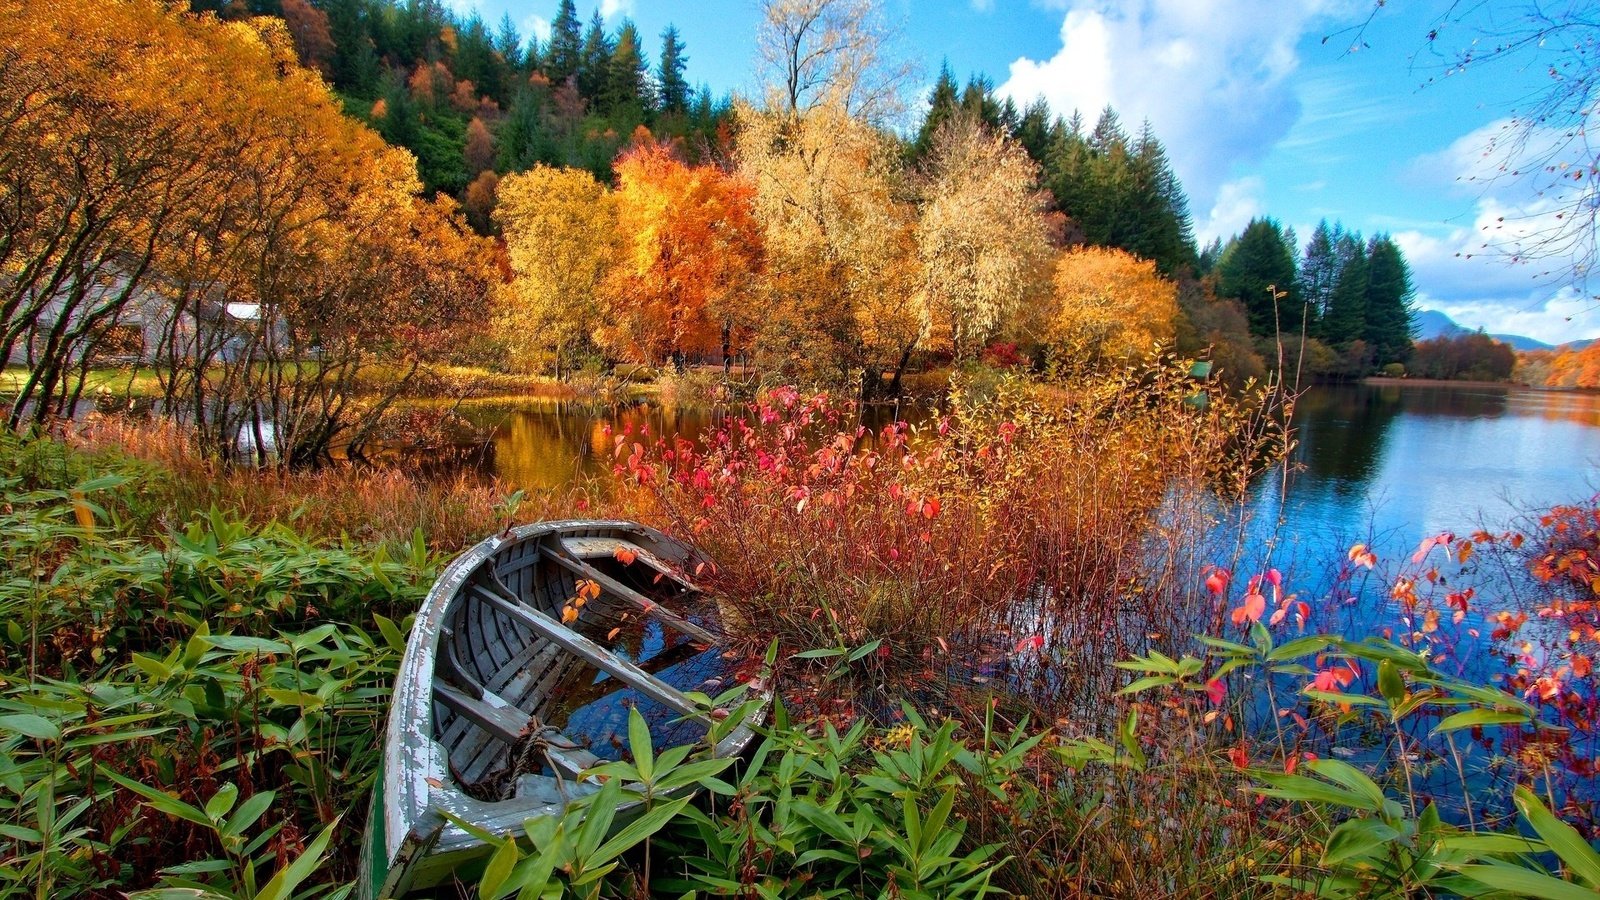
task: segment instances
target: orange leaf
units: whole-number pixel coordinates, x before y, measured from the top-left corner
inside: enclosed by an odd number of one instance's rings
[[[576,607],[568,605],[563,607],[561,619],[564,624],[569,624],[575,621],[578,617],[578,611]]]
[[[614,558],[625,566],[634,564],[637,557],[636,553],[628,549],[619,546],[614,553]]]

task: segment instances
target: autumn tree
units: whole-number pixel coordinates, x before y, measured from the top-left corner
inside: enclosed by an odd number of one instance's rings
[[[940,128],[923,171],[923,195],[916,235],[925,299],[924,315],[931,332],[961,361],[972,358],[1028,305],[1041,291],[1049,252],[1048,233],[1043,216],[1045,201],[1037,189],[1038,169],[1018,145],[987,130],[971,116],[959,116]]]
[[[617,165],[617,260],[601,285],[605,313],[600,330],[602,342],[617,355],[652,364],[668,358],[681,367],[685,355],[721,349],[725,366],[735,347],[753,325],[758,312],[750,302],[749,284],[762,265],[762,239],[753,210],[753,190],[749,183],[712,166],[687,166],[661,144],[646,140],[624,155]]]
[[[536,166],[529,171],[506,176],[498,186],[494,220],[503,234],[514,279],[495,294],[495,330],[507,347],[512,367],[523,372],[551,367],[558,376],[591,345],[601,319],[598,286],[615,258],[617,210],[611,194],[592,175],[582,170]]]
[[[1073,363],[1134,359],[1149,353],[1158,344],[1172,346],[1177,312],[1177,285],[1161,276],[1153,261],[1141,260],[1123,250],[1083,246],[1063,254],[1057,259],[1053,281],[1055,310],[1044,339]]]
[[[224,23],[142,3],[10,0],[0,13],[0,106],[8,109],[0,156],[7,211],[28,210],[31,221],[8,222],[0,247],[7,273],[3,303],[4,355],[25,344],[34,362],[12,413],[13,425],[73,408],[71,368],[87,366],[99,335],[127,317],[136,317],[156,343],[143,351],[161,372],[164,408],[218,457],[304,465],[326,457],[334,443],[356,443],[440,344],[419,336],[468,317],[488,278],[481,245],[450,210],[419,201],[414,160],[347,116],[320,77],[300,66],[293,36],[282,19],[262,18]],[[358,395],[356,385],[373,364],[383,364],[392,374],[384,391]],[[244,434],[252,435],[251,453],[240,453]]]
[[[754,186],[754,207],[764,235],[767,258],[763,287],[765,312],[757,348],[768,367],[785,375],[836,379],[857,369],[895,372],[895,380],[926,333],[914,239],[915,208],[899,167],[897,148],[880,131],[849,115],[840,104],[823,104],[795,116],[743,107],[738,111],[736,157],[739,172]],[[864,383],[876,387],[874,376]]]
[[[282,7],[283,17],[294,40],[294,45],[301,63],[320,72],[326,77],[332,77],[335,46],[327,14],[312,5],[306,0],[283,0]]]

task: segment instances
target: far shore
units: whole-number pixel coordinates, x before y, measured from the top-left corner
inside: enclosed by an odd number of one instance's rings
[[[1362,383],[1374,386],[1396,386],[1490,388],[1509,390],[1589,394],[1600,393],[1600,389],[1581,387],[1566,387],[1531,385],[1523,382],[1473,380],[1459,380],[1373,376],[1363,379]]]
[[[1525,383],[1506,381],[1438,379],[1374,376],[1363,379],[1364,384],[1376,386],[1466,387],[1493,388],[1527,390],[1562,390],[1554,388],[1537,388]]]

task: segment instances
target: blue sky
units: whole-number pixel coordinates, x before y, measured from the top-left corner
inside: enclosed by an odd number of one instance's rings
[[[919,86],[929,85],[946,59],[960,78],[980,71],[1021,104],[1042,93],[1059,112],[1080,108],[1091,121],[1108,101],[1130,129],[1150,118],[1186,188],[1200,238],[1232,235],[1254,215],[1272,215],[1307,237],[1320,218],[1335,219],[1364,233],[1389,232],[1403,245],[1413,268],[1420,307],[1442,309],[1465,326],[1529,335],[1552,343],[1600,335],[1600,312],[1570,289],[1536,280],[1534,271],[1482,255],[1477,229],[1528,200],[1508,186],[1464,186],[1458,179],[1482,166],[1479,149],[1518,97],[1539,84],[1540,72],[1507,65],[1477,69],[1422,85],[1441,71],[1424,38],[1448,2],[1390,2],[1363,34],[1367,47],[1351,53],[1349,27],[1367,18],[1369,0],[887,0],[884,13],[903,28],[899,51],[921,67]],[[759,17],[759,0],[605,0],[580,3],[580,16],[600,8],[612,25],[629,15],[639,27],[654,58],[661,29],[676,23],[688,48],[690,80],[708,83],[714,91],[754,92],[753,41]],[[557,0],[454,0],[458,9],[476,8],[493,24],[506,11],[525,31],[546,30]]]

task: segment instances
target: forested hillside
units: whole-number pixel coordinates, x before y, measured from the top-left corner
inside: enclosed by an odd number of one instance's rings
[[[714,100],[708,88],[692,89],[687,79],[688,50],[677,31],[669,26],[660,36],[642,35],[628,19],[609,29],[596,10],[584,24],[572,0],[562,1],[547,42],[520,33],[509,15],[492,27],[475,14],[463,18],[435,0],[193,0],[193,8],[231,18],[267,15],[284,17],[302,63],[321,72],[342,98],[349,113],[368,122],[391,143],[413,151],[425,190],[444,192],[461,200],[474,224],[487,230],[498,176],[538,164],[581,168],[609,181],[613,159],[642,125],[661,138],[679,140],[682,152],[695,159],[704,157],[729,104]]]
[[[1020,107],[979,73],[962,82],[944,65],[929,96],[899,119],[863,117],[826,77],[808,109],[782,110],[690,87],[688,45],[674,27],[654,37],[561,0],[547,41],[521,34],[508,16],[493,26],[429,0],[192,0],[196,10],[239,21],[281,17],[299,62],[321,74],[348,113],[415,157],[422,196],[450,195],[477,231],[502,237],[512,281],[496,292],[496,329],[467,355],[484,364],[559,374],[581,366],[715,359],[765,365],[774,376],[832,380],[882,372],[897,390],[904,371],[972,359],[1076,367],[1165,347],[1213,358],[1229,379],[1259,376],[1280,363],[1303,376],[1356,377],[1407,362],[1411,351],[1409,272],[1396,244],[1321,223],[1302,250],[1293,231],[1266,217],[1199,252],[1184,190],[1148,121],[1131,130],[1107,107],[1090,123],[1079,110],[1053,110],[1041,99]]]

